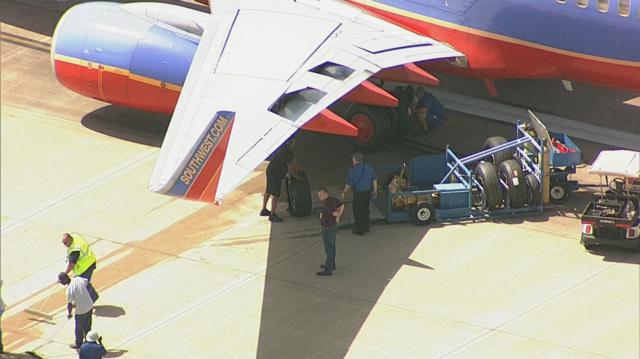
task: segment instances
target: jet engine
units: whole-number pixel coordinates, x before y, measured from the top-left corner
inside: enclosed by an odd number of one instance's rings
[[[154,3],[135,3],[125,4],[102,2],[93,2],[74,6],[63,15],[54,32],[51,48],[51,61],[53,69],[59,82],[74,92],[106,102],[142,110],[172,114],[202,34],[202,24],[209,15],[198,11],[174,5]]]

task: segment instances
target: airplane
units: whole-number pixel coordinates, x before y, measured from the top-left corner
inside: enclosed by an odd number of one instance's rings
[[[498,95],[493,79],[561,79],[568,90],[572,89],[571,81],[636,92],[640,91],[640,42],[634,40],[640,38],[640,1],[632,0],[392,0],[345,0],[350,3],[397,25],[448,44],[466,56],[455,61],[417,64],[426,69],[436,69],[442,72],[484,80],[488,92],[494,96]],[[210,0],[194,0],[208,6]]]
[[[365,138],[382,127],[380,121],[350,122],[326,108],[338,100],[377,106],[397,106],[399,100],[369,79],[435,86],[439,81],[426,70],[434,68],[485,79],[491,93],[493,78],[559,78],[635,90],[640,88],[640,43],[629,40],[640,37],[639,2],[620,0],[617,7],[610,3],[605,13],[601,1],[577,0],[577,7],[563,0],[528,1],[508,0],[343,1],[333,0],[223,0],[214,2],[210,14],[178,6],[158,3],[86,3],[74,6],[63,15],[52,35],[51,64],[60,83],[74,91],[109,103],[173,115],[149,184],[150,190],[192,200],[220,203],[251,171],[299,129]]]

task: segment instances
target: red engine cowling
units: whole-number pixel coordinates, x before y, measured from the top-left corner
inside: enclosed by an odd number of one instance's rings
[[[142,110],[172,114],[200,39],[201,29],[194,18],[207,15],[190,9],[164,4],[147,4],[87,3],[75,6],[66,12],[57,25],[52,41],[51,52],[52,66],[60,83],[77,93],[111,103]],[[171,20],[164,23],[163,18]]]

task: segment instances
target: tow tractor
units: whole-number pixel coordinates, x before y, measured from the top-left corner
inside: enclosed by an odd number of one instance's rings
[[[580,150],[566,134],[555,134],[550,136],[543,124],[530,111],[531,123],[520,123],[516,125],[516,139],[508,141],[502,137],[490,137],[485,143],[485,150],[461,158],[447,146],[444,154],[419,156],[399,166],[385,166],[377,168],[379,177],[393,177],[380,192],[381,196],[373,202],[385,213],[388,222],[412,222],[424,226],[434,220],[471,219],[513,215],[523,213],[540,212],[549,195],[553,198],[553,184],[567,190],[557,198],[565,199],[571,189],[577,188],[577,182],[569,179],[581,157]],[[567,151],[558,151],[551,141],[557,141],[566,147]],[[552,190],[543,191],[545,179]],[[552,148],[546,153],[545,148]]]
[[[594,249],[596,245],[610,245],[633,249],[640,252],[640,152],[630,151],[613,151],[607,150],[600,153],[592,165],[590,173],[599,175],[604,188],[594,194],[593,198],[586,206],[581,216],[581,243],[588,250]]]

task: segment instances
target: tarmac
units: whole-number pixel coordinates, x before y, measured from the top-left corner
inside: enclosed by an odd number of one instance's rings
[[[378,211],[373,214],[376,223],[367,236],[357,236],[344,229],[338,233],[337,269],[331,277],[315,276],[324,258],[317,214],[302,218],[289,217],[280,205],[284,222],[274,224],[259,216],[266,168],[265,162],[220,206],[185,201],[149,192],[146,186],[170,118],[126,109],[76,95],[58,84],[50,68],[48,49],[51,34],[64,3],[45,1],[1,1],[1,178],[1,257],[2,297],[8,306],[1,323],[5,350],[14,354],[33,351],[46,358],[76,358],[76,353],[67,347],[73,340],[73,321],[66,320],[64,291],[55,282],[57,273],[65,268],[65,249],[60,241],[63,232],[78,232],[88,239],[99,260],[93,283],[100,293],[92,326],[102,334],[110,357],[145,359],[198,358],[601,358],[639,358],[640,350],[640,254],[610,247],[587,252],[579,243],[579,215],[596,187],[581,187],[565,204],[548,206],[541,214],[490,221],[438,223],[425,227],[408,224],[387,224]],[[312,188],[327,186],[337,194],[349,167],[350,144],[345,138],[301,132],[295,154],[310,178]],[[513,126],[470,114],[451,112],[446,126],[425,137],[410,137],[439,149],[448,144],[464,154],[481,148],[486,136],[514,134]],[[618,99],[634,97],[599,89],[600,99],[614,99],[609,122],[593,124],[632,134],[639,118],[618,117]],[[576,176],[583,184],[598,184],[599,178],[587,174],[589,164],[601,149],[616,147],[576,139],[588,164],[580,167]],[[400,163],[419,151],[391,145],[366,157],[375,165]],[[24,308],[40,308],[52,290],[54,294],[42,309],[55,317],[50,322],[25,314]],[[542,109],[559,116],[571,117],[553,110],[557,104]],[[575,106],[590,106],[578,98]],[[347,208],[345,224],[351,219]]]

